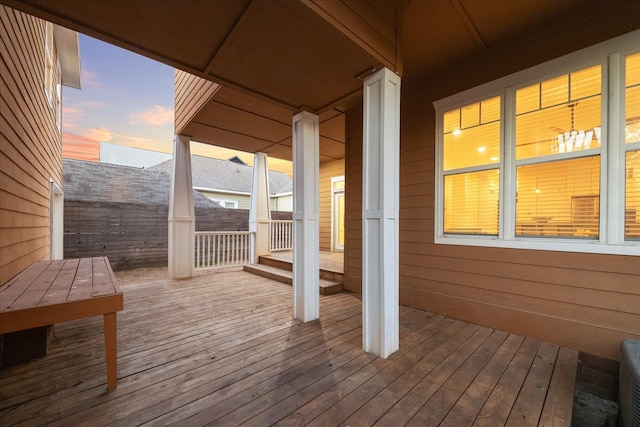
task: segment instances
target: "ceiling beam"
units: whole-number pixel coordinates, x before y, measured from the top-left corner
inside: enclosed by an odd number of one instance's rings
[[[487,51],[488,47],[482,38],[460,1],[461,0],[450,0],[456,12],[462,20],[465,26],[477,44],[483,51]]]
[[[230,43],[238,32],[242,31],[245,25],[244,23],[251,15],[256,7],[256,1],[252,0],[243,11],[234,24],[217,51],[213,52],[208,63],[203,72],[208,75],[214,75],[214,68],[219,56],[224,54]]]

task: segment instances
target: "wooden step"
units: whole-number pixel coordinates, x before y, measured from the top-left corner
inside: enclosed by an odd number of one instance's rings
[[[253,274],[290,285],[292,285],[293,279],[293,274],[292,272],[268,265],[258,264],[254,264],[252,265],[245,265],[244,270]],[[343,289],[342,283],[320,278],[319,283],[319,291],[321,295],[330,295],[342,291]]]
[[[269,257],[261,256],[259,258],[259,265],[265,265],[278,268],[287,271],[292,272],[292,263],[290,262]],[[343,283],[343,278],[344,274],[340,272],[319,268],[319,275],[321,279],[324,279],[341,284]]]
[[[283,270],[292,272],[292,263],[290,262],[269,257],[260,256],[258,261],[259,265],[264,265],[277,268]]]
[[[290,285],[292,285],[293,279],[293,273],[270,265],[258,264],[253,264],[251,265],[245,265],[244,270],[251,273],[273,280]]]

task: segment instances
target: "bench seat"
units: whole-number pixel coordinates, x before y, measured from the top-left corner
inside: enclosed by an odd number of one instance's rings
[[[103,315],[104,324],[105,350],[107,370],[107,385],[109,390],[117,388],[117,311],[123,310],[123,294],[119,289],[108,259],[104,257],[43,261],[34,263],[0,288],[0,334],[4,334],[94,316]]]

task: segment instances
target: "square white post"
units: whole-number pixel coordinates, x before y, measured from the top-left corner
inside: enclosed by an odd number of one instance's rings
[[[364,103],[363,110],[363,210],[362,214],[363,226],[363,349],[385,359],[399,348],[399,259],[399,229],[398,225],[399,191],[400,77],[388,69],[384,68],[365,79],[363,90]]]
[[[173,162],[168,221],[168,267],[169,277],[175,279],[192,277],[194,270],[195,246],[195,219],[192,184],[192,175],[190,149],[190,138],[182,135],[177,135],[174,140]]]
[[[252,188],[249,221],[249,230],[255,233],[255,248],[252,248],[252,254],[254,257],[254,262],[257,262],[257,257],[263,255],[269,255],[271,252],[270,230],[271,224],[271,212],[269,202],[269,184],[267,162],[267,154],[263,153],[255,153],[254,158]]]
[[[293,230],[294,234],[293,265],[293,304],[294,318],[306,322],[319,318],[319,226],[318,222],[319,160],[319,121],[318,116],[307,112],[301,112],[293,117],[293,179],[294,195]]]

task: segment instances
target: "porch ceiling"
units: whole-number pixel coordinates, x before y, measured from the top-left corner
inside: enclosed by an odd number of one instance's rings
[[[400,74],[407,83],[436,73],[454,64],[468,64],[479,54],[495,52],[541,33],[555,34],[548,39],[562,44],[564,31],[579,31],[595,41],[604,28],[610,33],[630,31],[640,17],[640,3],[620,0],[601,2],[578,0],[448,0],[432,1],[410,0],[329,1],[321,0],[186,0],[175,2],[112,0],[108,2],[79,0],[0,0],[4,4],[144,55],[218,83],[223,86],[183,132],[198,141],[254,152],[263,151],[274,157],[291,159],[291,120],[293,114],[303,108],[321,115],[321,158],[325,160],[344,157],[344,118],[338,118],[353,102],[360,102],[362,81],[356,77],[371,68],[389,67]]]

